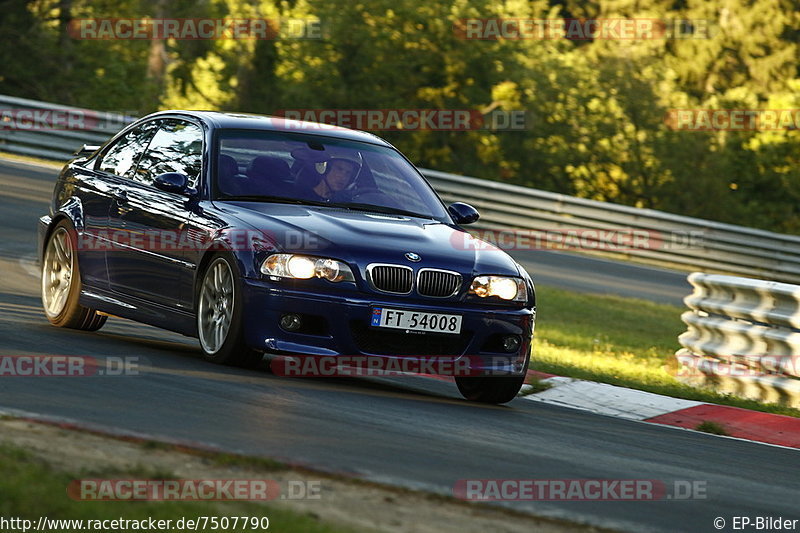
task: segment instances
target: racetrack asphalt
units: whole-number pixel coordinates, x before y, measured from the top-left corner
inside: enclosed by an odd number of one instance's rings
[[[0,164],[0,222],[3,238],[0,242],[0,355],[89,355],[101,361],[121,356],[138,358],[139,375],[59,378],[0,377],[0,409],[14,409],[114,428],[214,445],[233,451],[272,458],[395,485],[449,494],[459,479],[647,479],[672,485],[676,481],[700,482],[706,489],[705,498],[646,501],[531,501],[502,503],[517,510],[628,531],[714,531],[713,518],[722,516],[730,526],[733,516],[800,518],[798,507],[800,454],[794,450],[626,420],[518,399],[505,406],[482,406],[462,401],[453,383],[422,378],[302,379],[280,378],[263,369],[251,371],[217,366],[202,361],[195,340],[112,317],[100,332],[86,333],[50,327],[41,309],[35,265],[36,219],[46,212],[56,169],[2,160]],[[681,274],[609,261],[542,252],[526,252],[520,259],[538,283],[553,285],[592,292],[631,291],[639,297],[656,300],[674,294],[678,304],[688,289]]]

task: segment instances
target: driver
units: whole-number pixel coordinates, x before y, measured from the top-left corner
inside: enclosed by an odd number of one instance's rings
[[[360,169],[360,164],[350,159],[337,157],[330,159],[327,163],[327,171],[322,177],[317,185],[312,188],[313,192],[322,199],[329,200],[339,193],[343,191],[353,184]]]

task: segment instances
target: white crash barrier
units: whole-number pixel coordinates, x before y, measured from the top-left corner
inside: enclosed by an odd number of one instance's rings
[[[693,273],[688,278],[695,291],[684,300],[689,309],[681,317],[688,329],[678,337],[682,348],[675,354],[678,363],[677,376],[684,382],[708,387],[745,397],[800,407],[800,286],[724,275]]]

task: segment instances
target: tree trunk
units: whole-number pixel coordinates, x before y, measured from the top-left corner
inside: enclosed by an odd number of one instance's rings
[[[162,92],[167,62],[167,58],[165,42],[162,35],[153,35],[150,41],[149,51],[147,63],[147,70],[146,77],[152,85],[154,93],[159,96]],[[154,18],[163,20],[166,16],[166,0],[156,0],[154,3]]]

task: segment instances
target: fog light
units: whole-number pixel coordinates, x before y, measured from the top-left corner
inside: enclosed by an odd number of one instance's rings
[[[296,314],[285,314],[280,319],[280,325],[282,329],[289,331],[294,331],[299,330],[302,325],[302,321],[300,316]]]
[[[515,335],[510,335],[503,337],[502,342],[503,349],[507,352],[511,353],[515,352],[519,349],[520,345],[520,338]]]

